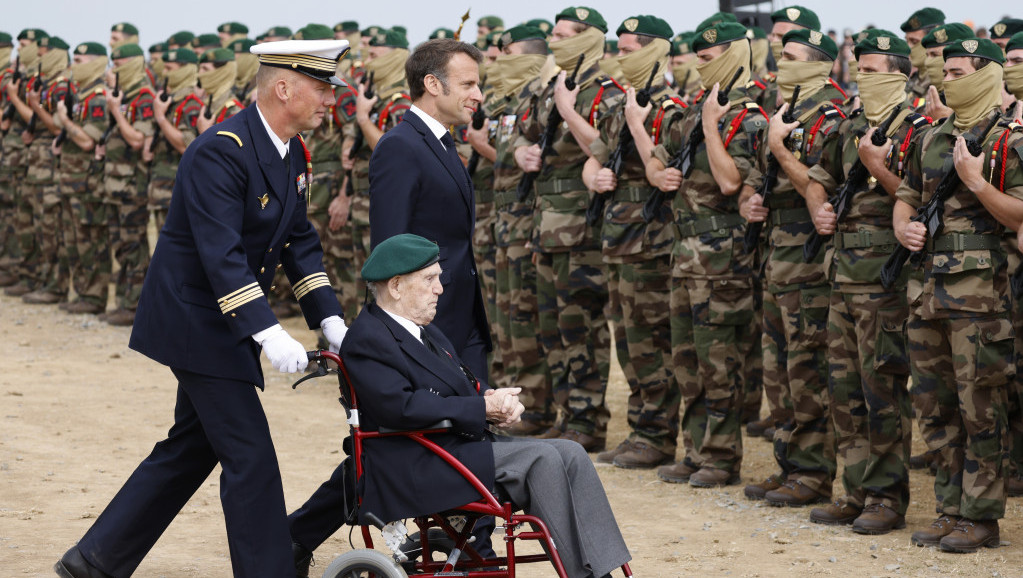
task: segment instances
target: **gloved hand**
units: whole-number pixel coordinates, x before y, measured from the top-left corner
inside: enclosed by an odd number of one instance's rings
[[[340,317],[335,315],[323,319],[320,324],[324,336],[329,343],[329,350],[334,353],[338,353],[341,344],[346,334],[348,329],[344,322]]]
[[[304,371],[308,362],[308,356],[303,345],[291,337],[281,325],[278,324],[254,335],[253,338],[261,345],[266,356],[276,370],[286,373],[293,373]]]

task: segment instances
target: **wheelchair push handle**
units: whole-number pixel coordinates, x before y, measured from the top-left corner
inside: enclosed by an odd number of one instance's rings
[[[340,366],[341,360],[338,354],[325,350],[307,351],[307,358],[311,363],[315,363],[317,366],[316,370],[309,373],[293,383],[292,388],[297,389],[298,385],[307,380],[325,376],[330,372],[327,367],[326,361],[333,361]]]

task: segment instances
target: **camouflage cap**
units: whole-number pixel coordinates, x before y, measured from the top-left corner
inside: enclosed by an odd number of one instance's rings
[[[625,19],[615,32],[619,36],[625,33],[662,38],[670,41],[673,32],[669,24],[664,20],[652,15],[638,15]]]
[[[796,24],[810,30],[820,30],[820,22],[816,13],[802,6],[795,5],[775,11],[771,15],[772,23],[785,22]]]
[[[990,28],[991,38],[995,38],[999,39],[1011,37],[1017,33],[1023,32],[1023,20],[1015,18],[1010,18],[1006,17],[999,21]]]
[[[677,56],[692,53],[692,41],[696,32],[690,31],[678,33],[672,40],[671,56]]]
[[[17,37],[18,41],[26,39],[35,42],[37,42],[43,38],[49,37],[49,34],[41,29],[34,29],[31,28],[22,30]]]
[[[989,39],[970,38],[947,44],[943,50],[943,57],[946,61],[955,57],[973,57],[987,59],[1001,64],[1005,64],[1005,58],[1001,48]]]
[[[129,35],[138,35],[139,33],[137,27],[130,23],[127,22],[115,23],[111,28],[111,32],[120,32]]]
[[[311,23],[298,30],[293,34],[292,38],[296,40],[317,40],[334,39],[334,32],[332,28],[322,24]]]
[[[13,43],[13,37],[8,33],[4,32],[0,32],[0,47],[10,47]]]
[[[370,46],[381,46],[408,49],[408,42],[406,36],[401,32],[392,28],[393,29],[383,30],[372,36],[370,40]]]
[[[263,36],[264,38],[271,37],[280,37],[289,38],[292,36],[293,32],[291,28],[286,26],[274,26],[269,29],[265,32]]]
[[[62,39],[56,36],[51,36],[53,37],[44,38],[39,41],[39,46],[51,49],[60,50],[70,50],[70,46]]]
[[[209,34],[201,34],[195,37],[190,43],[192,47],[197,48],[201,47],[210,48],[215,48],[221,46],[220,40],[218,34],[207,33]]]
[[[615,55],[619,53],[619,48],[617,40],[605,39],[604,52],[606,54],[610,54]]]
[[[454,30],[447,28],[440,27],[436,29],[430,33],[429,38],[431,40],[441,38],[454,38]]]
[[[696,32],[692,39],[692,51],[697,52],[715,46],[731,43],[733,41],[741,39],[746,40],[746,27],[736,22],[723,21],[711,26]]]
[[[439,248],[437,244],[417,235],[406,233],[393,236],[381,242],[371,253],[367,259],[361,271],[363,280],[369,282],[386,281],[396,276],[415,272],[438,262],[439,258]]]
[[[598,11],[588,7],[581,6],[577,7],[570,7],[565,9],[556,15],[555,22],[556,23],[564,19],[589,25],[597,28],[606,33],[608,29],[606,21]]]
[[[167,41],[168,44],[183,46],[188,45],[195,39],[195,35],[191,32],[182,30],[170,36]]]
[[[371,25],[361,31],[362,36],[373,37],[387,30],[384,27],[376,25]]]
[[[199,62],[204,63],[211,62],[216,64],[220,64],[233,61],[235,60],[235,54],[232,50],[224,48],[207,49],[199,58]]]
[[[359,32],[360,30],[358,22],[353,20],[343,21],[337,24],[333,28],[334,32],[344,32],[346,33]]]
[[[236,22],[227,22],[220,25],[217,29],[218,33],[235,34],[248,34],[249,30],[248,27],[243,24]]]
[[[169,48],[168,43],[164,42],[159,42],[151,45],[148,50],[149,54],[156,53],[163,53],[167,52]]]
[[[106,48],[103,44],[96,42],[84,42],[75,47],[74,54],[87,55],[106,56],[107,54]]]
[[[969,26],[959,23],[949,23],[940,25],[929,31],[923,38],[921,42],[924,48],[933,48],[947,45],[959,41],[975,37],[974,31]]]
[[[539,29],[545,33],[543,34],[549,35],[554,26],[551,22],[541,18],[536,18],[528,21],[524,24],[527,26],[535,27]]]
[[[738,21],[734,14],[726,12],[718,12],[708,17],[699,23],[695,28],[696,31],[701,31],[714,25],[723,22],[738,22]]]
[[[481,18],[477,21],[477,26],[486,27],[492,29],[499,27],[503,28],[504,24],[503,19],[497,16],[493,15],[489,15]]]
[[[498,40],[497,46],[502,49],[511,44],[521,41],[531,39],[537,39],[546,41],[547,36],[542,30],[536,27],[527,25],[518,25],[502,32]]]
[[[925,7],[914,12],[900,27],[903,32],[911,32],[943,24],[945,23],[945,15],[940,9],[929,7]]]
[[[785,34],[782,40],[783,44],[793,42],[803,44],[812,48],[819,50],[827,55],[832,61],[838,58],[838,48],[835,42],[827,35],[817,30],[813,30],[802,28],[793,30]]]
[[[909,57],[910,53],[910,48],[906,42],[901,37],[890,31],[877,29],[873,29],[861,39],[858,40],[854,48],[854,54],[857,59],[863,54],[879,54]]]
[[[1017,49],[1023,49],[1023,32],[1019,32],[1010,37],[1008,44],[1006,45],[1005,52],[1007,53],[1010,51]]]
[[[244,38],[235,41],[231,43],[226,47],[237,53],[248,53],[251,47],[257,43],[253,40],[248,38]]]
[[[193,51],[187,48],[180,48],[170,51],[163,55],[162,60],[165,62],[176,62],[188,64],[198,64],[199,60],[199,56]]]

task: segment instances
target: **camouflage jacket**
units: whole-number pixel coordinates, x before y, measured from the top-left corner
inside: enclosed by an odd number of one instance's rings
[[[535,197],[532,191],[523,201],[517,201],[517,188],[523,173],[514,160],[515,144],[534,110],[543,86],[539,79],[535,79],[516,94],[508,97],[503,108],[503,112],[496,120],[496,129],[495,140],[496,158],[493,168],[494,203],[497,219],[495,226],[495,241],[498,246],[521,245],[530,239],[533,227],[533,206]]]
[[[330,108],[321,125],[309,133],[305,141],[310,153],[313,177],[308,202],[308,213],[322,213],[326,211],[330,203],[340,190],[344,176],[344,170],[341,161],[343,142],[343,126],[337,122],[338,113],[336,104]]]
[[[931,85],[926,73],[918,70],[910,75],[907,85],[907,88],[910,94],[911,98],[915,97],[924,98],[927,96],[928,89]]]
[[[978,316],[1008,311],[1010,302],[1005,247],[1000,243],[1004,228],[965,185],[961,184],[944,204],[942,230],[936,239],[929,239],[922,262],[922,282],[911,277],[908,290],[910,305],[918,307],[924,319]],[[917,209],[927,203],[946,172],[955,169],[952,158],[955,138],[963,134],[970,134],[983,144],[983,159],[995,159],[994,165],[983,163],[983,176],[998,189],[1014,198],[1023,200],[1023,171],[1020,166],[1023,158],[1023,131],[999,126],[984,135],[979,134],[1000,111],[992,111],[989,116],[965,133],[955,128],[951,118],[938,124],[924,134],[906,162],[906,173],[897,192],[898,199]]]
[[[135,196],[143,192],[138,190],[140,175],[144,175],[147,169],[139,151],[135,151],[124,139],[116,127],[111,133],[106,144],[106,153],[104,165],[104,190],[107,195],[107,201],[116,202],[120,199]],[[125,89],[120,109],[131,126],[148,137],[153,135],[155,125],[153,107],[154,94],[149,86],[143,82]]]
[[[411,100],[403,81],[376,90],[378,99],[370,111],[370,119],[381,131],[386,132],[399,124],[405,113],[411,106]],[[372,152],[369,144],[365,139],[357,151],[352,151],[354,166],[352,171],[353,187],[356,194],[367,194],[369,190],[369,162]],[[344,133],[346,138],[354,138],[357,133],[362,131],[352,116],[352,122],[346,123]]]
[[[83,88],[72,84],[72,89],[75,95],[73,108],[68,113],[70,119],[82,128],[86,134],[96,142],[105,130],[107,125],[107,114],[104,93],[101,80],[98,79],[89,86]],[[62,145],[60,165],[61,183],[85,179],[94,160],[94,150],[85,151],[75,143],[73,139],[67,136]]]
[[[774,115],[778,108],[777,104],[778,92],[776,81],[776,75],[772,73],[768,73],[764,78],[757,80],[753,80],[751,85],[748,90],[749,97],[761,107],[769,117]]]
[[[27,168],[25,157],[26,146],[20,137],[28,124],[14,108],[7,94],[7,87],[13,77],[13,69],[6,69],[0,79],[0,92],[2,96],[3,108],[0,114],[6,113],[10,109],[12,113],[10,128],[2,137],[2,145],[3,155],[0,164],[0,172],[7,173],[15,173],[24,175]],[[19,89],[19,95],[24,101],[27,85],[33,79],[23,77]]]
[[[54,136],[40,119],[28,122],[28,127],[33,128],[34,140],[27,146],[25,160],[28,166],[26,176],[26,182],[33,183],[53,183],[57,177],[55,159],[51,150],[51,146]],[[68,89],[68,80],[58,73],[44,81],[39,97],[41,108],[52,114],[55,109],[56,102],[63,99]],[[32,77],[36,82],[38,77]]]
[[[152,147],[154,158],[151,165],[148,191],[149,201],[152,208],[168,208],[173,190],[176,174],[182,155],[170,143],[167,139],[162,137],[153,142]],[[167,120],[177,129],[181,131],[186,147],[198,136],[197,121],[204,103],[191,86],[172,94],[172,101],[167,111]]]

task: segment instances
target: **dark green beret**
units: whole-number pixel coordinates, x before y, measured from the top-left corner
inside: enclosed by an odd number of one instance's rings
[[[31,41],[37,42],[43,38],[49,37],[49,34],[41,29],[23,29],[16,38],[20,41],[21,40],[27,39]]]
[[[405,233],[393,236],[381,242],[371,253],[364,265],[361,272],[363,280],[367,282],[386,281],[396,276],[410,273],[420,270],[438,262],[439,258],[439,248],[437,244],[417,235]]]
[[[78,45],[75,49],[75,54],[87,55],[106,56],[107,52],[105,46],[97,42],[85,42]]]
[[[170,51],[163,55],[162,60],[165,62],[177,62],[189,64],[198,64],[199,58],[195,52],[187,48],[179,48],[174,50]]]
[[[375,25],[371,25],[361,31],[361,35],[366,36],[372,37],[386,30],[383,27]]]
[[[1005,58],[1001,48],[989,39],[970,38],[949,44],[943,49],[943,57],[945,61],[955,57],[977,57],[993,61],[1001,64],[1005,64]]]
[[[370,42],[370,46],[384,46],[407,49],[408,47],[408,42],[405,35],[401,32],[392,28],[393,29],[383,30],[372,36]]]
[[[253,40],[248,38],[245,38],[234,41],[227,47],[236,53],[246,53],[250,52],[250,48],[257,43]]]
[[[4,32],[0,32],[0,46],[7,47],[13,45],[13,40],[12,36],[8,33]]]
[[[218,64],[234,61],[235,59],[235,54],[232,50],[224,48],[216,48],[205,50],[199,58],[199,62],[204,63],[210,62]]]
[[[773,23],[784,22],[789,22],[811,30],[820,30],[820,22],[816,13],[802,6],[794,5],[776,11],[770,15]]]
[[[454,36],[454,30],[447,28],[440,27],[434,30],[429,36],[430,40],[436,39],[453,38]]]
[[[502,28],[491,31],[486,38],[488,48],[489,47],[499,47],[500,39],[504,32],[503,28]]]
[[[148,52],[151,54],[155,52],[158,53],[163,53],[167,52],[168,48],[168,44],[165,42],[159,42],[154,44],[149,47]]]
[[[873,28],[866,28],[855,34],[853,38],[854,45],[864,41],[877,35],[882,32],[887,32],[881,29]]]
[[[525,23],[526,26],[530,26],[538,28],[546,34],[549,35],[553,28],[553,24],[547,20],[540,18],[530,20]]]
[[[477,22],[477,26],[481,26],[493,29],[497,27],[503,27],[504,25],[503,21],[500,17],[493,15],[481,17]]]
[[[671,56],[677,56],[691,53],[693,52],[692,43],[695,33],[691,31],[678,33],[672,40]]]
[[[926,34],[921,41],[924,48],[933,48],[946,45],[957,41],[964,40],[975,37],[974,31],[968,26],[960,23],[950,23],[937,26]]]
[[[296,31],[292,38],[296,40],[315,40],[334,39],[334,32],[332,28],[322,24],[311,23]]]
[[[605,54],[612,54],[614,55],[619,53],[618,40],[605,39],[604,50]]]
[[[1010,38],[1005,50],[1006,54],[1007,53],[1012,50],[1019,49],[1023,48],[1023,31],[1015,34]]]
[[[746,27],[736,22],[723,21],[695,33],[692,40],[692,51],[697,52],[711,47],[729,43],[736,40],[742,39],[746,40]]]
[[[124,58],[139,57],[143,57],[144,53],[142,49],[138,44],[132,43],[127,43],[112,49],[110,59],[115,60]]]
[[[200,34],[193,39],[191,43],[192,46],[197,48],[202,47],[212,48],[221,46],[220,39],[217,34]]]
[[[195,39],[195,35],[189,31],[179,31],[168,38],[167,43],[182,46],[190,44]]]
[[[137,27],[130,23],[126,22],[122,22],[113,25],[111,29],[112,32],[121,32],[128,35],[138,35],[139,33]]]
[[[608,29],[606,21],[603,17],[597,10],[583,6],[577,7],[568,7],[556,15],[555,22],[558,22],[564,19],[581,23],[593,26],[606,33]]]
[[[274,26],[267,30],[264,34],[264,38],[269,37],[280,37],[289,38],[292,36],[293,32],[291,28],[286,26]]]
[[[521,41],[531,39],[537,39],[545,41],[547,37],[543,30],[534,26],[526,25],[518,25],[502,32],[497,44],[499,48],[503,48],[511,44]]]
[[[625,19],[615,32],[619,37],[624,33],[628,33],[647,36],[662,38],[670,41],[673,33],[669,24],[662,19],[652,15],[638,15]]]
[[[220,25],[217,29],[218,33],[237,34],[247,34],[249,31],[248,27],[243,24],[236,22],[228,22]]]
[[[937,8],[925,7],[914,12],[900,27],[903,32],[910,32],[939,25],[944,24],[945,20],[945,14]]]
[[[69,50],[70,46],[62,39],[56,36],[42,39],[39,42],[39,46],[42,47],[59,50]]]
[[[343,32],[348,33],[355,32],[359,32],[360,30],[359,26],[357,21],[343,21],[334,26],[334,32]]]
[[[726,12],[718,12],[713,14],[699,23],[695,28],[696,31],[701,31],[714,25],[723,22],[739,22],[734,14]]]
[[[817,30],[813,30],[802,28],[793,30],[785,34],[782,40],[784,45],[790,42],[800,43],[823,52],[832,60],[838,59],[838,49],[836,43],[827,35]]]
[[[854,54],[857,59],[863,54],[880,54],[909,57],[910,53],[910,48],[903,38],[890,31],[877,29],[871,29],[862,39],[857,42],[854,49]]]
[[[991,39],[997,38],[999,39],[1011,37],[1017,33],[1023,32],[1023,20],[1015,18],[1004,18],[990,28]]]
[[[406,27],[401,25],[395,25],[390,29],[395,30],[400,32],[407,37],[408,36],[408,32]]]
[[[766,31],[762,28],[758,26],[753,26],[748,29],[752,35],[747,34],[749,38],[756,39],[767,39],[767,35]]]

